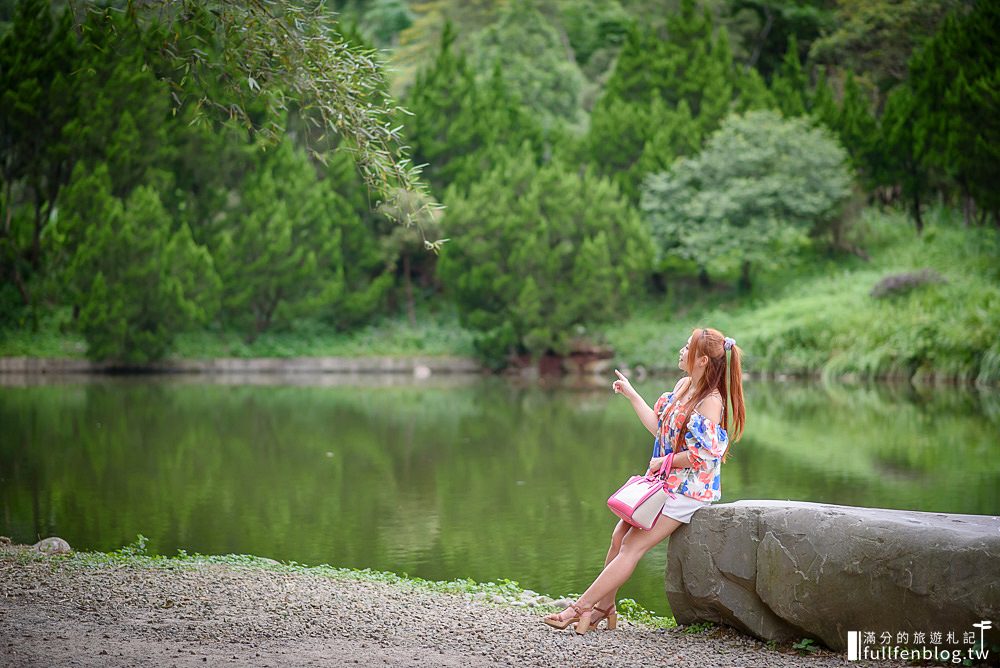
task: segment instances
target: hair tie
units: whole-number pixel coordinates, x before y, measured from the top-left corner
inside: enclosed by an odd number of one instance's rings
[[[725,337],[724,342],[724,349],[729,352],[736,344],[735,339],[729,337]]]

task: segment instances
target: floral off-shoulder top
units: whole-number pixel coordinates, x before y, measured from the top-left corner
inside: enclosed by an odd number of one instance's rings
[[[721,459],[730,445],[726,430],[695,410],[692,415],[684,440],[684,447],[676,452],[690,452],[691,468],[672,469],[665,479],[664,488],[670,491],[708,502],[718,501],[721,497]],[[674,405],[674,392],[662,394],[655,404],[654,411],[658,418],[658,431],[654,444],[653,457],[659,457],[672,452],[678,433],[687,415],[680,405]]]

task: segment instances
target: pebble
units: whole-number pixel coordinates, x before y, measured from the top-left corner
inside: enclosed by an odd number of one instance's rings
[[[367,663],[383,647],[403,652],[426,665],[439,665],[443,655],[471,658],[476,666],[514,663],[522,668],[538,668],[556,665],[614,666],[662,666],[667,658],[676,666],[761,665],[787,667],[849,666],[845,655],[823,650],[806,656],[787,650],[776,650],[731,629],[719,628],[708,634],[690,635],[677,628],[664,630],[623,622],[615,632],[603,630],[578,637],[571,627],[560,632],[541,623],[542,614],[567,607],[568,599],[555,601],[528,590],[512,601],[496,593],[488,598],[434,592],[379,582],[213,564],[163,568],[53,564],[48,557],[25,562],[0,549],[0,596],[14,620],[21,606],[58,607],[64,619],[77,626],[103,630],[103,638],[204,643],[240,643],[246,646],[284,646],[294,655],[297,639],[347,640],[356,649],[355,662]],[[420,620],[415,627],[406,620]]]

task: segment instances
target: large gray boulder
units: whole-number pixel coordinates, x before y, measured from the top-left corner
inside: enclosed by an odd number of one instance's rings
[[[742,501],[713,505],[696,512],[690,524],[680,527],[669,539],[666,592],[677,623],[686,624],[701,620],[726,624],[765,640],[784,642],[810,637],[838,651],[846,648],[848,630],[899,633],[946,631],[974,631],[973,624],[985,619],[1000,623],[1000,517],[904,511],[785,501]]]

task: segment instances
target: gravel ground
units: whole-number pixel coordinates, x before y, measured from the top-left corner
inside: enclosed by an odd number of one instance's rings
[[[620,621],[618,629],[577,636],[571,629],[560,631],[542,625],[540,611],[492,604],[463,595],[438,593],[384,583],[221,565],[205,565],[170,569],[130,566],[71,566],[51,559],[19,560],[16,549],[0,550],[0,666],[203,666],[207,665],[298,666],[527,666],[775,666],[858,666],[841,654],[822,651],[808,657],[767,648],[764,644],[724,627],[691,635],[679,629],[653,629]]]

